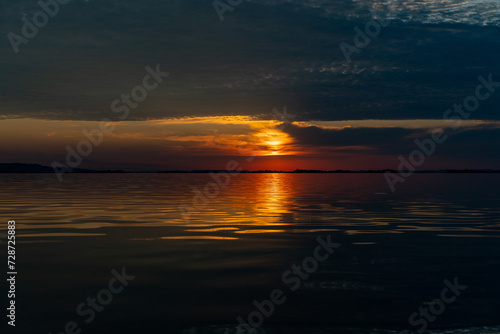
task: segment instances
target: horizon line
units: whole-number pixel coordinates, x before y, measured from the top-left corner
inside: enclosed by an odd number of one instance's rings
[[[374,169],[341,169],[329,170],[307,169],[283,170],[271,170],[267,169],[261,170],[251,170],[203,169],[176,169],[154,170],[134,170],[112,169],[91,169],[75,168],[67,171],[70,173],[213,173],[217,172],[238,173],[378,173],[393,172],[397,173],[402,172],[425,173],[500,173],[500,169],[483,168],[466,168],[462,169],[448,168],[435,169],[417,170],[412,171],[408,170],[401,170],[392,168]],[[17,163],[0,163],[0,174],[14,173],[25,174],[48,173],[53,173],[54,171],[52,167],[39,164]]]

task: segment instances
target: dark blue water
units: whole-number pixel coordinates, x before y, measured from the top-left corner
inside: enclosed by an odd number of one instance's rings
[[[8,219],[15,219],[17,228],[17,333],[60,333],[68,322],[74,321],[83,333],[236,333],[237,317],[258,323],[255,303],[270,299],[271,291],[280,290],[282,303],[273,305],[255,333],[399,333],[405,330],[416,332],[426,326],[428,333],[500,333],[500,265],[500,175],[420,174],[411,176],[395,193],[390,193],[382,174],[232,174],[227,185],[210,189],[212,196],[196,201],[201,204],[185,220],[178,206],[191,209],[196,191],[203,192],[206,184],[213,181],[208,174],[78,174],[66,176],[62,184],[52,175],[36,174],[1,175],[0,215],[3,219],[2,232],[6,229]],[[89,316],[79,315],[75,308],[108,287],[113,270],[122,270],[136,277],[87,323]],[[429,308],[429,302],[440,299],[447,280],[452,283],[456,279],[465,288],[435,316],[409,318],[421,308]],[[314,256],[319,237],[340,245],[325,260],[308,263],[310,272],[284,274],[294,265],[303,266],[306,259]],[[322,247],[323,259],[328,252]]]

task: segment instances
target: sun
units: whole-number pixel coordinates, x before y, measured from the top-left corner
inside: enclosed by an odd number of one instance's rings
[[[285,154],[286,149],[286,145],[291,143],[292,141],[291,137],[287,134],[273,129],[271,130],[267,129],[257,134],[258,144],[260,147],[260,155],[280,155]]]

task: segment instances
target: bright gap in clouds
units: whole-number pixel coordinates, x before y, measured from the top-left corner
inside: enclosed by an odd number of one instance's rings
[[[441,120],[363,120],[294,122],[287,124],[274,120],[263,120],[246,116],[217,116],[135,121],[116,122],[114,131],[104,134],[102,143],[96,146],[80,167],[99,169],[111,168],[121,169],[140,168],[148,170],[155,169],[218,169],[231,157],[262,157],[247,168],[254,169],[271,169],[273,165],[286,170],[301,168],[324,169],[330,168],[330,161],[336,161],[339,166],[341,161],[346,161],[342,168],[389,168],[394,156],[414,149],[413,139],[423,137],[433,129],[449,127],[454,124]],[[99,128],[99,121],[56,121],[33,119],[0,119],[0,142],[10,144],[0,149],[0,163],[14,162],[50,164],[54,160],[64,160],[67,146],[75,148],[79,142],[87,140],[82,130],[91,131]],[[459,135],[477,137],[477,131],[486,131],[483,139],[487,141],[500,127],[500,121],[464,120],[455,136],[458,146],[464,148]],[[298,160],[292,165],[290,161],[294,156]],[[271,163],[267,158],[280,159]]]

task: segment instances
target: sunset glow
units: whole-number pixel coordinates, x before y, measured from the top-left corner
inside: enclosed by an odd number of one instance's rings
[[[103,134],[102,143],[92,150],[93,161],[84,162],[81,167],[96,168],[161,169],[191,169],[202,168],[222,169],[232,157],[256,157],[250,162],[242,161],[242,167],[251,170],[267,169],[274,170],[356,168],[364,164],[373,168],[392,167],[385,156],[377,152],[379,146],[391,144],[391,138],[411,142],[418,136],[427,136],[433,129],[452,126],[448,120],[428,120],[402,121],[395,120],[349,121],[302,121],[285,124],[276,120],[268,120],[245,116],[214,116],[210,117],[191,117],[155,120],[112,122],[113,131]],[[92,132],[99,128],[100,121],[86,121],[42,120],[32,119],[0,119],[0,136],[11,143],[10,150],[2,155],[3,162],[17,161],[28,163],[43,163],[49,165],[52,161],[64,159],[68,146],[75,149],[79,142],[88,140],[83,131]],[[500,128],[500,121],[490,121],[464,120],[462,124],[462,135],[482,129],[494,130]],[[390,131],[394,132],[394,137],[380,138],[379,134]],[[361,139],[351,138],[355,133],[372,136]],[[33,151],[29,156],[23,152]],[[193,165],[194,158],[197,162]]]

